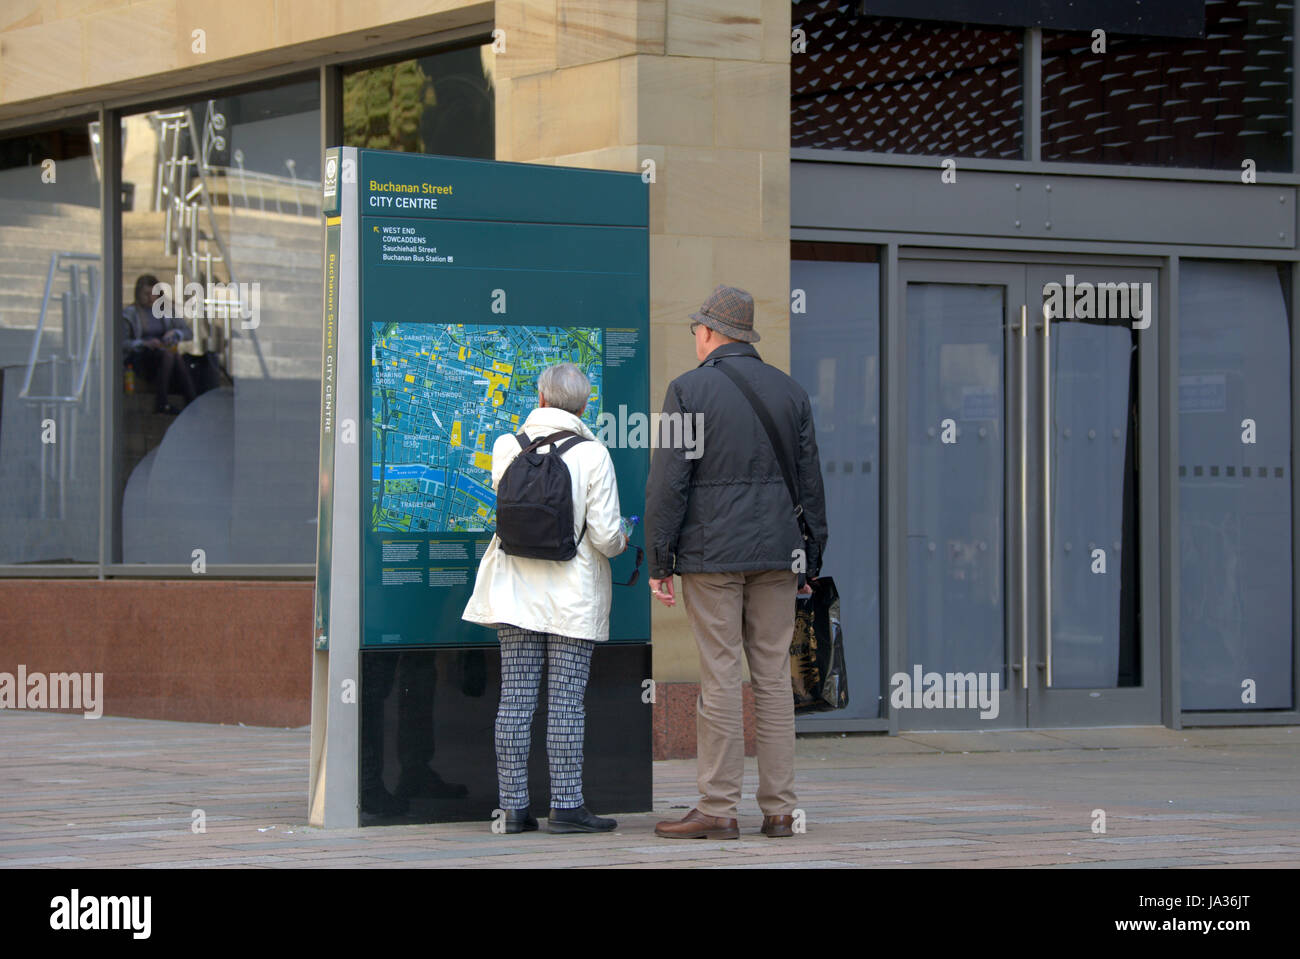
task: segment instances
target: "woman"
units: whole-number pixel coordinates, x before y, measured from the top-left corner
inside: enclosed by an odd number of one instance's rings
[[[564,429],[584,438],[559,452],[571,478],[576,556],[566,561],[526,558],[504,553],[499,536],[493,538],[480,563],[474,590],[462,619],[497,628],[501,651],[501,696],[495,727],[499,796],[507,834],[538,829],[529,809],[527,762],[543,664],[549,668],[547,745],[550,771],[551,805],[548,826],[552,833],[601,832],[616,829],[616,820],[594,816],[585,808],[581,789],[585,714],[583,704],[593,647],[608,639],[611,579],[608,559],[626,549],[615,476],[608,451],[581,419],[590,393],[590,381],[576,365],[567,362],[545,369],[538,379],[539,405],[526,419],[521,430],[531,442]],[[493,489],[522,448],[513,434],[497,438],[492,453]]]

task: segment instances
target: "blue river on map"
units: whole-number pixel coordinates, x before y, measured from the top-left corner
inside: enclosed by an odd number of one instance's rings
[[[445,484],[445,470],[417,464],[391,465],[387,467],[387,480],[415,479],[422,482],[427,481],[437,484]],[[460,489],[476,496],[484,502],[494,507],[495,503],[495,494],[491,488],[478,483],[461,473],[457,477],[457,484]],[[379,465],[372,465],[372,481],[379,482],[381,478]]]

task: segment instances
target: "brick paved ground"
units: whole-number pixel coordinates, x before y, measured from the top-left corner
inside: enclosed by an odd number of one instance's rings
[[[0,714],[0,866],[155,867],[214,866],[518,867],[523,866],[659,867],[924,866],[962,867],[1250,867],[1300,866],[1300,730],[1285,727],[1175,731],[1157,727],[991,733],[954,733],[800,738],[797,782],[809,832],[788,840],[769,840],[756,833],[761,820],[753,801],[755,769],[748,760],[740,841],[671,841],[652,836],[654,821],[681,816],[695,801],[693,760],[656,763],[654,812],[621,816],[617,832],[601,836],[493,835],[486,824],[420,825],[327,831],[305,827],[308,731],[7,712]],[[206,812],[206,834],[191,832],[191,811]],[[1091,832],[1094,809],[1106,810],[1106,833]]]

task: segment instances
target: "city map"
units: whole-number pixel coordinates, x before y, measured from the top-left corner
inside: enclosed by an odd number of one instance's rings
[[[594,429],[600,413],[602,389],[602,329],[594,328],[376,322],[372,324],[372,531],[427,532],[481,532],[495,528],[495,496],[491,483],[491,445],[500,434],[517,432],[537,401],[537,378],[544,368],[562,362],[574,362],[590,379],[594,391],[582,418]]]

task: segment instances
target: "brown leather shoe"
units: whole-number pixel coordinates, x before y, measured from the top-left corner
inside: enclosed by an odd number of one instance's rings
[[[727,819],[705,815],[697,809],[692,809],[682,820],[659,822],[655,828],[655,835],[665,838],[698,839],[739,839],[738,823],[735,818]]]
[[[761,831],[766,837],[773,838],[791,837],[793,833],[792,829],[793,815],[767,816],[765,815]]]

